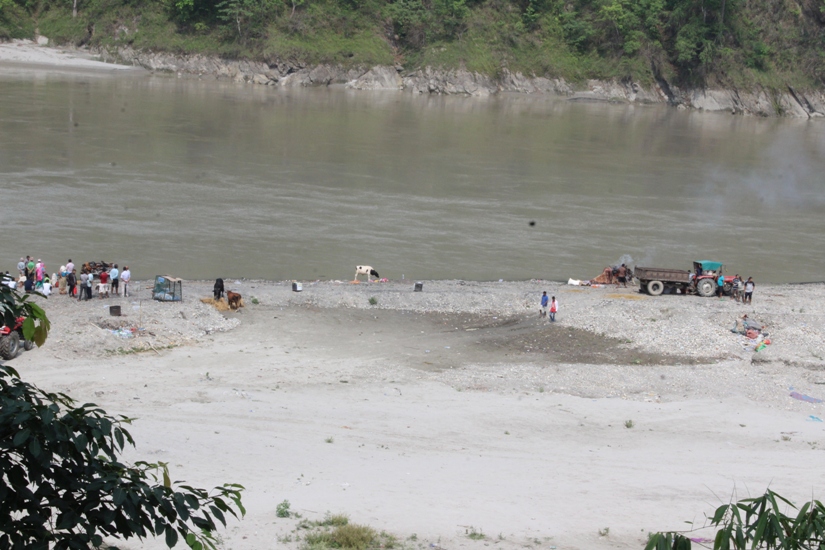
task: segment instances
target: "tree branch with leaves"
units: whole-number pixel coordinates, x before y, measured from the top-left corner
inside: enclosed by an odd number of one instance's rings
[[[825,548],[825,507],[820,501],[813,499],[798,509],[791,501],[769,489],[762,495],[718,506],[708,525],[717,529],[712,546],[713,550],[820,550]],[[652,534],[644,550],[691,550],[692,539],[685,532],[663,532]]]
[[[241,499],[242,485],[224,484],[209,491],[172,481],[166,463],[137,462],[133,465],[122,462],[118,457],[128,445],[134,446],[134,441],[125,426],[133,420],[124,416],[113,417],[92,403],[77,405],[73,399],[63,393],[49,393],[20,379],[18,372],[11,367],[0,365],[0,526],[0,548],[66,549],[100,547],[104,537],[123,539],[163,536],[170,549],[182,540],[192,549],[216,548],[215,532],[219,525],[226,525],[228,516],[239,518],[246,514]],[[44,345],[50,325],[43,309],[30,301],[30,295],[21,295],[7,287],[0,294],[0,308],[5,323],[22,315],[32,322],[28,329],[38,345]]]

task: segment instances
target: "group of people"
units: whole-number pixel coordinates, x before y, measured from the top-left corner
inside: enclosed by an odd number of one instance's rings
[[[18,280],[13,279],[8,272],[4,275],[5,283],[11,288],[27,292],[38,292],[48,297],[56,288],[60,294],[76,297],[80,300],[92,298],[96,277],[99,298],[105,298],[113,294],[118,295],[128,296],[131,273],[128,265],[121,271],[116,263],[111,267],[103,266],[98,273],[87,264],[80,268],[81,274],[77,275],[77,268],[71,259],[49,278],[45,263],[38,259],[36,263],[31,256],[27,256],[18,263]]]
[[[543,291],[541,299],[540,317],[548,317],[550,322],[555,322],[556,315],[558,311],[558,302],[555,296],[548,298],[546,291]]]
[[[37,291],[47,295],[51,293],[52,281],[47,272],[45,263],[39,259],[36,262],[31,256],[27,256],[18,262],[18,277],[14,278],[7,270],[3,275],[3,283],[13,289],[25,290],[27,292]]]
[[[731,297],[738,302],[742,302],[744,304],[752,304],[752,298],[755,287],[755,283],[752,277],[748,277],[746,281],[741,278],[739,274],[736,274],[732,282]]]

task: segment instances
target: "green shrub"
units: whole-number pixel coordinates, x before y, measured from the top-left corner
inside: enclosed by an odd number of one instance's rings
[[[280,518],[286,518],[290,517],[290,503],[287,499],[277,505],[276,510],[276,516]]]
[[[376,537],[376,532],[370,527],[354,524],[337,525],[331,534],[331,541],[339,548],[350,550],[363,550],[369,547]]]
[[[709,519],[707,527],[716,528],[713,549],[749,550],[754,549],[793,549],[822,548],[825,543],[825,507],[820,501],[814,500],[806,503],[794,513],[786,514],[781,509],[796,511],[796,506],[788,500],[768,489],[762,496],[728,503],[717,508],[713,516]],[[676,532],[652,533],[644,550],[691,550],[691,541],[687,534]]]

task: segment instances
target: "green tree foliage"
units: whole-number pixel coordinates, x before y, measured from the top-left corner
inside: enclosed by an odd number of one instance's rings
[[[70,24],[71,0],[0,0],[0,36],[32,34],[35,27],[59,40],[106,45],[128,42],[133,47],[181,52],[206,53],[261,60],[286,59],[303,63],[380,63],[464,65],[496,76],[503,68],[546,76],[562,76],[570,79],[626,77],[651,80],[663,74],[677,84],[773,82],[791,76],[795,86],[820,85],[825,79],[825,5],[822,0],[802,0],[790,3],[779,0],[537,0],[79,0],[77,21]]]
[[[127,445],[135,445],[124,425],[132,421],[124,416],[114,418],[93,404],[78,405],[67,395],[46,392],[21,380],[15,369],[0,365],[0,519],[0,548],[77,549],[102,546],[104,536],[125,539],[135,537],[162,536],[170,548],[182,540],[192,549],[215,548],[214,534],[219,524],[226,525],[226,515],[238,517],[245,513],[241,500],[241,485],[227,484],[208,491],[171,481],[166,464],[141,462],[131,465],[121,462],[118,456]],[[4,321],[22,314],[38,320],[44,333],[48,332],[48,321],[42,309],[4,286],[1,305]]]
[[[387,6],[386,12],[393,26],[395,40],[399,41],[401,45],[411,48],[424,48],[428,41],[428,31],[432,26],[433,14],[424,4],[422,0],[396,0]]]
[[[27,294],[23,295],[3,284],[0,288],[0,313],[2,325],[13,327],[16,323],[17,318],[24,317],[23,330],[25,339],[33,341],[40,347],[45,344],[50,328],[50,323],[44,311],[41,307],[30,300],[31,295]]]
[[[820,501],[812,500],[798,509],[790,501],[769,489],[761,496],[719,506],[710,520],[709,525],[717,529],[713,543],[713,550],[817,550],[825,547],[825,507]],[[668,532],[651,535],[645,550],[691,550],[691,540],[683,533]]]
[[[23,6],[19,5],[13,0],[0,0],[0,40],[6,40],[14,38],[28,38],[34,33],[34,26],[29,15]]]
[[[273,15],[279,12],[283,4],[280,0],[223,0],[214,5],[218,20],[229,25],[237,32],[236,36],[237,40],[243,42],[260,35]],[[293,7],[293,12],[298,5],[303,4],[304,0],[290,0]]]
[[[254,14],[253,8],[254,0],[224,0],[217,4],[218,15],[221,20],[237,27],[239,41],[243,39],[243,34],[242,23],[245,28],[247,22]]]

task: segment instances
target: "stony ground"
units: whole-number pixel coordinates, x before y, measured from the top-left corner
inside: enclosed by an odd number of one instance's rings
[[[546,353],[563,362],[601,364],[698,364],[730,359],[802,365],[811,368],[825,368],[825,308],[821,306],[825,285],[766,285],[757,288],[753,305],[745,306],[730,299],[702,298],[695,296],[648,296],[633,288],[581,288],[540,281],[508,282],[424,281],[424,292],[413,292],[413,282],[366,283],[356,284],[341,281],[304,283],[302,292],[292,292],[290,282],[228,281],[227,287],[244,294],[246,309],[223,313],[199,300],[210,295],[211,282],[187,282],[183,303],[161,303],[150,299],[148,283],[138,283],[130,298],[116,297],[80,302],[56,294],[43,303],[55,323],[51,337],[55,352],[94,355],[191,344],[212,333],[230,330],[240,325],[248,308],[275,307],[352,308],[376,311],[402,311],[426,315],[434,321],[467,332],[485,328],[496,329],[495,336],[488,335],[484,342],[493,348],[523,353]],[[743,338],[730,332],[737,317],[744,313],[766,325],[772,345],[758,354],[744,350]],[[561,305],[556,324],[538,320],[538,302],[542,289],[557,297]],[[122,317],[109,316],[110,305],[121,305]]]

